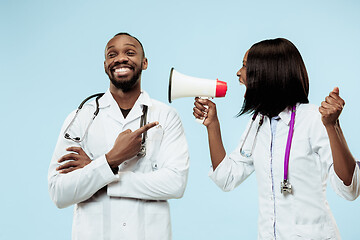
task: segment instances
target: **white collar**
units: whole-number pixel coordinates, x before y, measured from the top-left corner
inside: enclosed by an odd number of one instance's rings
[[[114,105],[118,106],[110,91],[110,89],[108,89],[105,93],[99,100],[99,108],[104,108]],[[141,106],[144,105],[149,106],[147,107],[152,106],[152,102],[150,97],[146,91],[142,90],[141,91],[141,92],[133,107],[133,108],[137,105]]]
[[[287,107],[287,108],[278,114],[279,118],[283,121],[288,125],[290,124],[292,110],[291,107]],[[300,104],[298,102],[296,105],[296,109],[298,110]]]
[[[117,103],[113,97],[109,89],[108,89],[103,96],[99,100],[99,107],[100,109],[105,108],[109,108],[110,110],[108,113],[110,117],[111,117],[117,121],[119,121],[124,123],[132,121],[136,119],[142,115],[143,113],[143,105],[150,107],[152,106],[152,101],[148,94],[144,91],[142,90],[138,98],[133,106],[125,120]]]

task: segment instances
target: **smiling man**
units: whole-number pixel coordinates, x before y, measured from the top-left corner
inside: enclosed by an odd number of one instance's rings
[[[90,240],[109,239],[126,239],[130,240],[143,239],[163,240],[171,239],[171,229],[168,199],[182,198],[187,180],[189,161],[187,143],[181,122],[175,110],[162,103],[150,98],[148,94],[141,89],[141,72],[147,69],[148,63],[143,47],[139,40],[126,33],[118,33],[106,44],[104,67],[110,81],[110,88],[103,96],[84,105],[78,113],[74,112],[69,115],[63,126],[49,167],[48,182],[50,195],[57,207],[62,208],[75,204],[73,223],[72,239]],[[98,115],[91,121],[98,109]],[[83,136],[82,138],[69,136]]]

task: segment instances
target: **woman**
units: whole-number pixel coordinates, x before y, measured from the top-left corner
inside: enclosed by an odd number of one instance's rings
[[[309,82],[307,72],[301,56],[296,47],[288,39],[275,39],[262,41],[253,45],[245,54],[242,68],[238,71],[239,81],[246,86],[245,100],[239,116],[250,112],[253,116],[240,140],[238,147],[230,154],[226,154],[221,138],[220,124],[217,116],[215,104],[210,100],[196,98],[193,115],[197,118],[201,119],[205,118],[203,124],[207,127],[212,165],[211,178],[223,191],[229,191],[235,188],[255,170],[258,184],[259,204],[258,239],[340,239],[340,235],[326,199],[326,186],[328,176],[334,175],[330,146],[326,130],[322,124],[320,114],[317,107],[308,103]],[[338,178],[332,178],[332,186],[336,189],[343,187],[342,176]],[[346,194],[351,195],[351,189],[343,188],[350,191]]]

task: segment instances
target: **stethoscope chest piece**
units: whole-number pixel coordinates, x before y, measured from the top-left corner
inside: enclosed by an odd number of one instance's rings
[[[139,157],[145,157],[146,153],[146,147],[144,142],[142,145],[141,143],[141,146],[140,150],[137,155]]]
[[[281,186],[280,189],[282,194],[289,193],[287,194],[292,194],[292,186],[288,180],[286,179],[285,179],[281,182]]]

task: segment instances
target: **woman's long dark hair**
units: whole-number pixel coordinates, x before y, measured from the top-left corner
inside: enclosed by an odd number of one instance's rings
[[[246,113],[258,112],[267,116],[272,117],[277,115],[286,108],[294,105],[297,103],[308,103],[309,83],[307,72],[302,58],[299,52],[293,43],[283,38],[264,40],[253,45],[248,52],[246,67],[246,88],[245,99],[241,110],[239,116]]]

